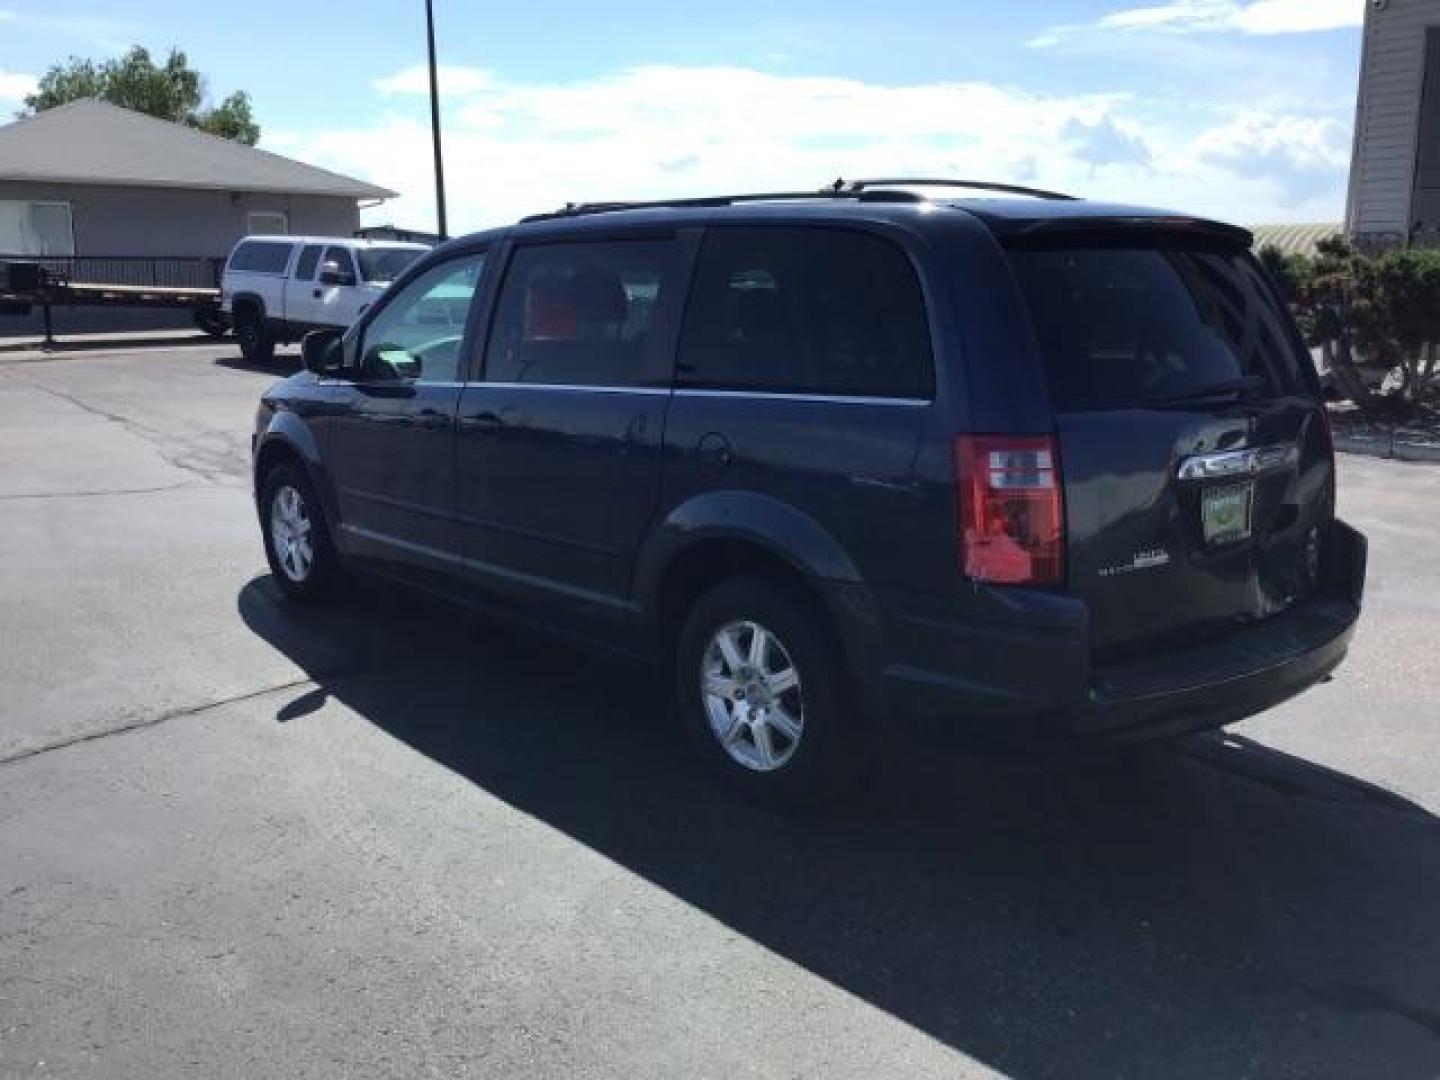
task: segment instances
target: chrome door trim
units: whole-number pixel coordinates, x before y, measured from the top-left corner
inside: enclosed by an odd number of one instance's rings
[[[868,395],[846,395],[754,390],[732,390],[689,388],[680,388],[675,390],[676,397],[757,399],[859,405],[891,405],[911,407],[928,406],[932,404],[931,399],[907,397],[892,397]]]

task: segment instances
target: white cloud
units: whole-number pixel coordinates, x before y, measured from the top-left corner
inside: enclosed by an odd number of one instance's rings
[[[105,17],[83,16],[64,16],[6,9],[0,9],[0,24],[11,24],[61,36],[83,39],[96,46],[112,52],[123,51],[134,37],[136,27],[129,22]]]
[[[30,74],[7,72],[0,68],[0,102],[11,103],[20,103],[25,96],[35,91],[37,84],[36,78]]]
[[[1189,33],[1202,32],[1235,32],[1252,35],[1296,34],[1359,27],[1363,22],[1365,0],[1172,0],[1164,4],[1118,10],[1105,15],[1093,24],[1054,27],[1029,41],[1030,47],[1047,48],[1061,44],[1068,38],[1090,31]]]
[[[1338,215],[1344,169],[1322,156],[1333,191],[1292,199],[1284,174],[1264,175],[1236,162],[1250,128],[1202,133],[1164,117],[1145,123],[1145,104],[1120,95],[1051,96],[977,82],[884,85],[851,79],[785,75],[746,68],[654,65],[575,82],[516,83],[477,69],[452,69],[450,85],[470,88],[447,95],[444,132],[449,216],[456,232],[502,223],[573,201],[661,198],[731,191],[813,190],[841,175],[944,175],[1028,183],[1095,197],[1180,207],[1246,221]],[[289,131],[266,137],[268,147],[402,191],[402,198],[366,215],[369,221],[424,227],[434,220],[428,117],[423,96],[407,99],[408,72],[386,78],[388,106],[373,122],[324,132]],[[1290,144],[1303,150],[1309,137],[1298,127]],[[1332,149],[1329,129],[1316,145]]]
[[[485,89],[492,83],[492,78],[488,72],[479,69],[457,66],[440,65],[437,69],[437,78],[440,92],[445,95],[469,95]],[[386,77],[373,81],[374,88],[384,95],[412,95],[429,93],[428,66],[417,64]]]
[[[1346,169],[1351,151],[1349,129],[1331,118],[1281,115],[1255,112],[1242,114],[1223,124],[1203,132],[1192,144],[1195,153],[1205,159],[1239,167],[1252,167],[1261,162],[1281,163],[1295,170],[1323,172]]]

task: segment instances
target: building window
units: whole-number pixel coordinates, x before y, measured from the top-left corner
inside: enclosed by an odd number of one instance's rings
[[[247,235],[284,235],[288,233],[288,225],[287,216],[284,212],[274,211],[249,211],[246,217],[246,229]]]
[[[74,234],[70,203],[58,202],[0,200],[0,253],[11,255],[44,256],[71,256],[75,254]]]

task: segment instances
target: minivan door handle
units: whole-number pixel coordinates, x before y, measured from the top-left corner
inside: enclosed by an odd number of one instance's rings
[[[450,422],[449,415],[434,409],[427,408],[417,414],[418,423],[421,428],[427,430],[437,430],[447,426]]]
[[[716,471],[724,470],[730,465],[733,455],[731,444],[726,436],[717,432],[709,432],[699,440],[696,449],[696,455],[702,465]]]
[[[463,417],[459,421],[462,432],[471,432],[479,434],[486,434],[498,432],[505,424],[503,418],[496,412],[489,410]]]

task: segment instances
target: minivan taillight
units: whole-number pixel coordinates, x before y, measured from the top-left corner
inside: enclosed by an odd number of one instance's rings
[[[1065,546],[1058,450],[1054,435],[1028,436],[967,435],[956,438],[955,455],[960,563],[966,577],[997,584],[1061,584]]]

